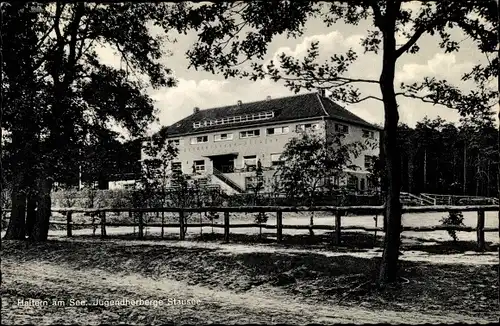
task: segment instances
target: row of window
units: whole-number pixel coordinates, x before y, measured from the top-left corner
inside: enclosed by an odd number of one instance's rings
[[[257,167],[257,155],[243,156],[243,168]],[[280,159],[281,155],[280,153],[271,154],[271,166],[278,166],[284,164],[284,161]],[[205,160],[194,160],[193,163],[194,169],[196,172],[200,172],[205,171]],[[172,171],[182,172],[182,162],[172,162]]]
[[[257,167],[257,155],[243,156],[243,167]],[[285,164],[281,157],[281,153],[270,154],[271,162],[271,166],[277,166]],[[366,169],[368,169],[373,166],[373,165],[377,159],[377,156],[373,156],[365,155],[364,158],[364,165]],[[194,164],[194,168],[196,172],[200,172],[205,171],[205,160],[196,160],[192,163]],[[182,167],[181,162],[173,162],[172,165],[172,171],[182,171]]]
[[[205,126],[219,125],[237,123],[249,121],[256,121],[270,119],[274,117],[274,111],[265,112],[250,114],[239,116],[228,117],[228,118],[208,120],[200,122],[194,122],[193,125],[194,128],[207,127]]]
[[[274,127],[266,129],[266,135],[282,135],[290,133],[290,129],[287,125],[283,127]],[[256,129],[252,130],[241,131],[239,134],[239,138],[242,139],[251,138],[260,136],[260,129]],[[301,132],[311,130],[315,130],[319,129],[319,124],[299,124],[296,128],[296,132]],[[222,133],[214,136],[214,142],[222,141],[226,141],[233,140],[235,136],[231,133]],[[208,143],[208,135],[192,137],[190,143],[195,144]],[[175,144],[178,145],[178,139]]]
[[[290,133],[290,128],[287,126],[283,127],[274,127],[266,129],[266,135],[282,135]],[[304,132],[312,130],[319,130],[319,124],[315,123],[310,124],[300,124],[296,126],[296,132]],[[260,132],[259,128],[254,130],[249,130],[239,132],[239,138],[242,139],[251,138],[260,136]],[[233,133],[223,133],[214,135],[214,142],[225,141],[229,141],[234,139]],[[191,137],[190,143],[194,145],[195,144],[207,143],[209,139],[208,135],[201,136]],[[335,132],[343,134],[349,134],[349,128],[347,125],[339,124],[335,124]],[[374,131],[366,130],[362,130],[363,139],[364,138],[374,139],[375,135]],[[178,138],[174,140],[169,140],[168,144],[179,146],[180,142]]]

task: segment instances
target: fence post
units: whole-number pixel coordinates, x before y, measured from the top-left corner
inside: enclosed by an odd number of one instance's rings
[[[485,212],[482,210],[478,210],[477,231],[477,251],[484,251],[485,249],[485,239],[484,232],[485,216]]]
[[[185,211],[181,210],[179,212],[180,233],[180,240],[185,240],[184,225],[184,212]]]
[[[334,244],[336,245],[340,245],[341,243],[341,218],[342,214],[340,211],[336,211],[335,214],[335,233]]]
[[[144,231],[143,216],[143,212],[141,211],[139,212],[138,213],[138,237],[139,239],[143,239],[144,235]]]
[[[227,243],[229,242],[230,224],[229,226],[229,212],[224,212],[224,242]]]
[[[106,237],[107,233],[106,235],[106,213],[107,212],[103,211],[100,213],[101,225],[101,237]]]
[[[131,210],[129,210],[128,213],[129,217],[129,221],[132,221],[133,223],[133,235],[135,236],[136,231],[135,220],[135,216]]]
[[[72,213],[73,212],[69,211],[67,213],[67,237],[72,237]]]
[[[277,242],[280,243],[282,242],[282,226],[283,228],[282,219],[282,212],[280,211],[278,211],[276,216],[277,228]]]

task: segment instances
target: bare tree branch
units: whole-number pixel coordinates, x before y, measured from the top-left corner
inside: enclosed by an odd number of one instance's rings
[[[355,101],[347,101],[351,104],[356,104],[364,101],[367,100],[371,99],[383,102],[383,99],[379,98],[380,97],[372,96],[370,95]]]

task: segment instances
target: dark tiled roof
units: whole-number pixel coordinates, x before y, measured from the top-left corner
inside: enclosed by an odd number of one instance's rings
[[[324,107],[330,117],[349,122],[363,126],[379,129],[379,128],[359,117],[353,113],[342,107],[331,100],[331,99],[319,96],[320,100]]]
[[[260,124],[277,123],[284,121],[297,120],[319,117],[328,117],[369,127],[375,128],[373,125],[360,118],[328,99],[320,96],[318,93],[310,93],[306,94],[253,102],[202,110],[187,117],[167,127],[167,135],[172,136],[226,129],[230,129],[248,125]],[[213,125],[204,127],[194,128],[192,123],[208,120],[225,118],[253,113],[267,112],[274,111],[274,117],[269,119],[258,121],[249,121],[229,124]]]

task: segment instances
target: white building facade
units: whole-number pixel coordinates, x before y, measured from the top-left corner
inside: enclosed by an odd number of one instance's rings
[[[277,165],[283,164],[280,156],[289,140],[311,130],[323,137],[336,133],[343,133],[345,142],[365,141],[368,139],[377,146],[380,139],[380,129],[360,118],[318,93],[307,94],[247,103],[239,102],[235,105],[203,110],[196,108],[192,115],[166,128],[169,142],[178,148],[178,155],[172,163],[172,170],[178,170],[202,179],[208,184],[219,185],[222,190],[230,194],[246,192],[250,189],[255,176],[255,169],[259,160],[262,166],[265,183],[264,192],[271,192]],[[349,183],[360,191],[367,191],[370,187],[367,177],[369,165],[379,156],[379,146],[367,149],[351,162],[360,168],[355,171],[346,171],[350,173]],[[142,159],[147,157],[142,153]]]

